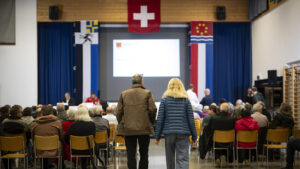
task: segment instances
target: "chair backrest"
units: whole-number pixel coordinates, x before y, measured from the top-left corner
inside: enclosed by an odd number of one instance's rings
[[[1,151],[10,151],[14,152],[25,151],[24,137],[23,136],[9,137],[1,136],[0,139],[1,146],[0,147]]]
[[[201,128],[201,123],[198,119],[194,119],[195,126],[197,135],[198,138],[200,136]]]
[[[4,133],[4,136],[7,137],[15,137],[20,136],[24,138],[24,143],[26,143],[26,138],[27,140],[26,133],[12,134],[8,133]]]
[[[75,150],[89,150],[88,144],[86,136],[76,136],[70,135],[70,149]],[[93,135],[89,135],[88,137],[89,139],[91,148],[95,147],[94,146],[94,139]]]
[[[237,132],[237,140],[238,142],[249,143],[257,142],[258,135],[258,131],[257,130],[249,131],[243,131],[241,130]]]
[[[109,142],[108,141],[108,139],[107,130],[102,130],[104,131],[100,131],[96,132],[95,137],[95,143],[97,144],[101,144]]]
[[[59,149],[59,137],[58,135],[48,136],[39,136],[35,135],[34,138],[34,146],[36,150],[48,151],[51,150]]]
[[[233,130],[214,130],[214,142],[221,143],[230,143],[234,142],[235,138],[235,131]]]
[[[110,124],[109,127],[110,127],[110,131],[109,140],[112,141],[114,140],[116,132],[115,124]]]
[[[274,129],[268,129],[267,136],[267,142],[271,142],[278,143],[287,142],[289,134],[289,129],[287,128],[278,128]]]
[[[115,143],[121,144],[125,144],[125,140],[124,136],[116,136],[115,139]]]
[[[300,138],[300,129],[294,129],[294,138]]]

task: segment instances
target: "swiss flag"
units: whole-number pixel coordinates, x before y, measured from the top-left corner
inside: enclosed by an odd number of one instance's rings
[[[128,0],[128,31],[131,32],[144,33],[155,32],[159,32],[160,30],[160,0]]]

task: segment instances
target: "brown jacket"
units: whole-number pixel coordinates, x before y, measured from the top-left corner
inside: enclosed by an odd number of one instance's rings
[[[119,124],[118,127],[118,135],[123,135],[127,136],[134,135],[149,135],[154,133],[153,126],[156,117],[157,109],[152,95],[150,91],[144,88],[138,84],[134,84],[131,89],[122,92],[118,102],[117,111],[117,119]]]
[[[61,142],[62,140],[63,142],[63,131],[62,126],[60,121],[57,116],[52,115],[48,115],[46,116],[42,116],[37,118],[34,122],[32,129],[32,137],[34,138],[35,135],[40,136],[49,136],[58,135]],[[57,150],[51,150],[49,151],[37,151],[37,155],[41,157],[57,156]],[[61,145],[60,146],[61,148]]]

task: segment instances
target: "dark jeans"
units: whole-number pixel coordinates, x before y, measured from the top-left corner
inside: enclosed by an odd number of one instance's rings
[[[216,143],[215,147],[216,146],[218,148],[227,148],[229,149],[227,150],[223,149],[219,149],[215,150],[215,159],[221,159],[219,158],[223,155],[227,157],[229,161],[229,162],[233,162],[233,150],[231,144],[232,146],[232,143],[228,144]],[[229,156],[228,158],[227,156],[227,151],[230,151],[228,152]],[[228,148],[229,146],[231,148]]]
[[[286,166],[287,165],[286,167],[289,168],[293,168],[294,160],[295,151],[298,150],[296,151],[300,151],[300,138],[295,138],[297,139],[292,139],[288,141],[287,148]]]
[[[137,154],[137,141],[139,145],[140,160],[139,163],[139,169],[148,169],[148,153],[149,149],[150,137],[149,135],[137,135],[133,136],[125,136],[125,140],[127,152],[127,165],[129,169],[137,169],[136,152]]]

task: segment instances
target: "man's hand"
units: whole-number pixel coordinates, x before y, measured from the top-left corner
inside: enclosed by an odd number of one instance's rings
[[[197,140],[193,140],[192,142],[192,146],[197,146]]]
[[[155,142],[156,145],[158,145],[160,141],[161,140],[156,139]]]

